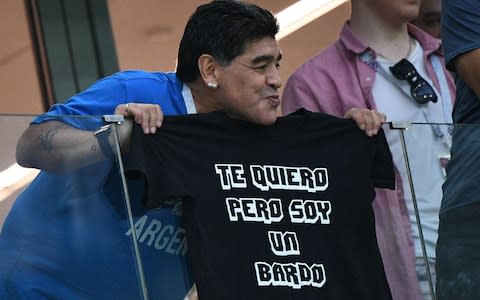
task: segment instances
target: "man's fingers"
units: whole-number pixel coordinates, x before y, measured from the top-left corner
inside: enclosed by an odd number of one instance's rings
[[[118,105],[115,110],[115,114],[121,114],[127,117],[133,117],[135,123],[141,125],[143,130],[145,134],[155,133],[157,129],[162,125],[164,117],[163,112],[161,108],[158,104],[154,104],[140,103],[129,102],[129,103]]]
[[[155,105],[156,112],[158,117],[157,118],[156,126],[159,128],[162,125],[164,116],[162,109],[161,109],[160,105]]]
[[[344,117],[353,119],[356,122],[360,129],[364,130],[367,135],[370,136],[376,135],[382,123],[386,119],[384,114],[376,111],[375,110],[365,109],[352,108],[346,113]]]

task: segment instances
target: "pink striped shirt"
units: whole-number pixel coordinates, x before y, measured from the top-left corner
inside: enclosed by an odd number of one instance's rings
[[[360,41],[352,32],[347,22],[342,29],[339,40],[301,66],[287,81],[282,98],[282,107],[283,113],[288,114],[302,107],[312,111],[322,112],[342,117],[350,108],[362,108],[377,109],[373,98],[372,89],[376,75],[375,67],[376,61],[376,55],[374,51]],[[394,300],[423,300],[416,274],[414,244],[411,234],[411,226],[405,201],[403,195],[401,180],[397,172],[396,185],[396,190],[377,189],[377,194],[374,204],[378,245],[381,252],[387,277]],[[426,69],[436,88],[440,91],[439,82],[429,57],[434,54],[439,56],[442,63],[444,62],[439,40],[431,37],[416,27],[409,24],[408,28],[409,34],[419,42],[424,50],[424,57]],[[444,69],[447,79],[451,94],[451,99],[455,98],[455,86],[449,72]],[[359,58],[367,52],[371,53],[371,62]]]

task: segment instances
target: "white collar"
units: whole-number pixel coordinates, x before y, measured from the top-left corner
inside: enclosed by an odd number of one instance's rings
[[[189,87],[184,83],[183,82],[182,94],[186,108],[187,112],[187,114],[193,114],[197,113],[195,105],[193,98],[193,96]]]

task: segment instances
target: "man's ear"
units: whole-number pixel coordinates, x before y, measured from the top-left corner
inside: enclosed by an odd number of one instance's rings
[[[204,54],[199,57],[198,62],[198,66],[200,74],[205,85],[211,88],[216,88],[218,87],[218,83],[216,79],[216,75],[215,70],[218,66],[216,61],[211,55],[207,54]]]

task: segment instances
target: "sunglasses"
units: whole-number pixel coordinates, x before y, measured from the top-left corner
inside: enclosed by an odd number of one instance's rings
[[[437,96],[434,90],[430,84],[418,73],[413,64],[406,59],[402,59],[396,64],[390,68],[391,73],[399,80],[405,80],[409,83],[410,87],[410,93],[413,99],[419,104],[425,104],[431,101],[435,103],[437,102]]]

